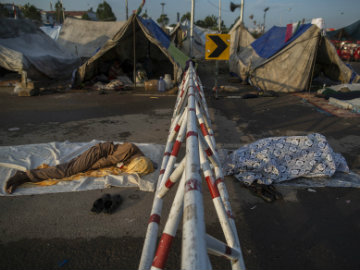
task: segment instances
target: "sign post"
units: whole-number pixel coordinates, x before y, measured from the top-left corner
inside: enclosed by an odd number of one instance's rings
[[[230,44],[230,35],[228,34],[207,34],[206,36],[205,49],[205,59],[208,60],[229,60]],[[216,61],[215,80],[215,85],[213,89],[214,92],[215,90],[215,97],[217,100],[218,96],[218,81],[217,83],[218,78],[218,74],[219,68],[218,61]]]

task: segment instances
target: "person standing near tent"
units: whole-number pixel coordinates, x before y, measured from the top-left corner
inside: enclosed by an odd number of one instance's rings
[[[135,173],[144,174],[150,173],[154,171],[154,169],[152,161],[144,155],[142,151],[133,143],[114,144],[113,142],[97,143],[86,151],[69,162],[45,168],[28,170],[26,172],[18,171],[11,177],[7,180],[5,188],[6,192],[10,194],[14,192],[17,187],[27,182],[40,182],[49,179],[60,179],[75,175],[75,174],[91,170],[95,170],[115,165],[127,172],[127,169],[131,168],[131,172]]]

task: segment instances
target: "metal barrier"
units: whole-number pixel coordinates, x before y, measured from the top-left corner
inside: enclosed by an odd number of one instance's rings
[[[164,269],[173,238],[174,238],[181,219],[183,217],[183,227],[181,269],[212,269],[207,253],[229,258],[232,268],[244,270],[245,266],[226,187],[224,182],[220,161],[216,150],[216,146],[202,84],[191,62],[181,81],[179,89],[163,158],[154,199],[139,266],[140,270],[151,269]],[[202,172],[210,192],[219,221],[225,237],[226,244],[206,234],[202,193],[202,177],[200,171]],[[156,250],[157,237],[164,197],[168,192],[180,179],[179,185],[166,223],[159,243]],[[186,137],[186,154],[175,169],[175,165],[181,145]]]

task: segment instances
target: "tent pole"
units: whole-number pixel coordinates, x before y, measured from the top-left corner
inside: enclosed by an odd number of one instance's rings
[[[134,15],[133,22],[133,76],[134,84],[134,88],[136,88],[136,36],[135,29],[136,31],[135,27],[136,15]]]
[[[320,37],[318,42],[316,48],[314,56],[314,60],[312,66],[311,73],[308,86],[308,92],[310,93],[312,82],[314,74],[316,62],[317,54],[318,50],[321,45],[322,40],[322,36],[320,33]]]

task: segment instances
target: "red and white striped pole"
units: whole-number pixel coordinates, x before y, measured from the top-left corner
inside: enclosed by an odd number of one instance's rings
[[[206,157],[204,149],[200,140],[199,139],[199,144],[200,160],[202,169],[213,201],[215,209],[227,243],[232,247],[234,247],[236,243],[234,234],[231,227],[229,219],[222,201],[220,197],[220,194],[214,179],[213,174],[208,161]]]
[[[157,194],[157,195],[159,198],[163,198],[170,189],[178,180],[181,176],[184,170],[185,166],[185,158],[183,158],[183,159],[177,167],[170,176],[160,188]]]
[[[209,253],[215,255],[220,256],[224,256],[233,261],[237,261],[240,256],[240,251],[237,249],[230,247],[221,241],[207,234],[206,237],[207,249]]]
[[[209,266],[208,256],[206,248],[205,235],[204,211],[201,188],[201,177],[199,173],[200,168],[199,155],[199,150],[197,134],[197,124],[195,108],[195,101],[193,77],[193,68],[191,62],[189,67],[190,79],[188,97],[188,116],[186,140],[186,162],[185,171],[186,181],[185,185],[184,206],[183,229],[182,254],[181,267],[183,269],[205,269]]]
[[[155,195],[150,216],[149,221],[142,252],[140,260],[139,269],[144,270],[149,270],[152,262],[155,252],[158,230],[159,225],[161,216],[163,200]],[[176,124],[174,128],[174,132],[170,131],[165,149],[157,185],[157,191],[161,187],[163,179],[167,179],[163,176],[168,168],[168,176],[170,173],[169,167],[173,168],[174,162],[174,158],[171,158],[171,154],[175,154],[174,148],[179,149],[180,147],[179,143],[173,143],[174,134],[182,132],[180,139],[184,140],[183,139],[186,128],[186,112],[184,112],[184,116],[180,118],[179,122],[182,128]],[[171,160],[171,164],[169,166],[169,160]],[[170,150],[173,149],[173,151]],[[177,157],[177,151],[176,154]]]
[[[162,235],[154,258],[151,269],[155,270],[156,269],[164,269],[167,258],[169,253],[173,238],[175,237],[177,229],[183,213],[184,188],[185,186],[185,173],[183,173],[170,211],[168,219],[165,225],[164,231]]]

